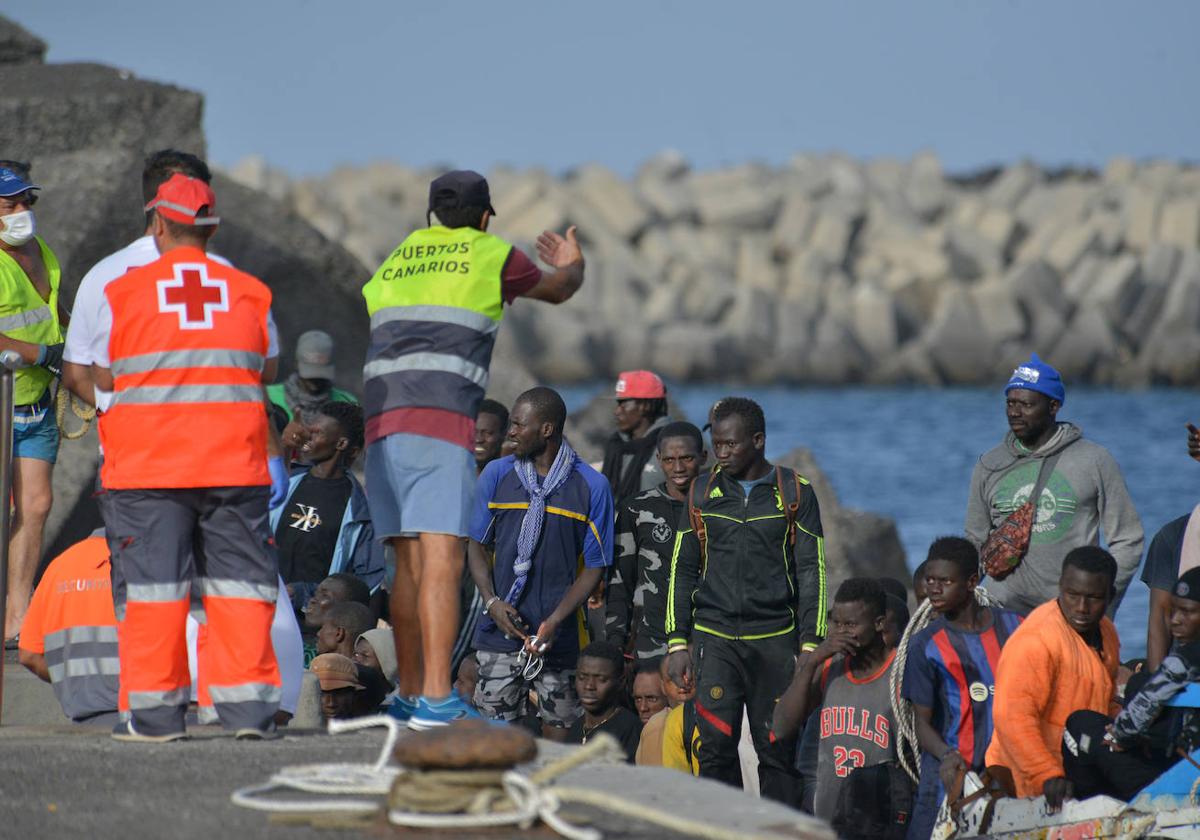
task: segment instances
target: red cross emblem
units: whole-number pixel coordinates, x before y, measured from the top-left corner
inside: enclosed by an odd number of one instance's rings
[[[206,264],[176,263],[174,267],[174,278],[159,280],[157,284],[159,308],[160,312],[178,314],[180,329],[213,329],[213,313],[229,311],[227,283],[221,279],[208,277]]]

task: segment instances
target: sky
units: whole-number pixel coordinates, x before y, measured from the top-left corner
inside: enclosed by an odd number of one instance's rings
[[[840,151],[858,158],[900,157],[932,149],[951,173],[1027,158],[1046,165],[1101,165],[1112,156],[1199,158],[1200,3],[1183,0],[1136,2],[1033,0],[906,0],[803,2],[664,0],[408,2],[404,0],[211,0],[188,4],[146,0],[0,0],[0,11],[49,42],[49,61],[97,61],[205,93],[209,157],[226,167],[253,153],[296,176],[322,174],[340,164],[390,160],[413,166],[446,164],[486,171],[500,164],[558,172],[596,161],[627,176],[658,150],[677,149],[702,170],[749,161],[781,164],[798,152]]]

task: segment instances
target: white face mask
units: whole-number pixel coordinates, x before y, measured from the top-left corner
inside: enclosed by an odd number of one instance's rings
[[[18,247],[28,242],[35,234],[36,226],[33,211],[25,210],[0,217],[0,221],[5,227],[0,233],[0,240],[13,247]]]

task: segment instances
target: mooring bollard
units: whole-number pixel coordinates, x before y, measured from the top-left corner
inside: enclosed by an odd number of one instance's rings
[[[14,371],[24,365],[23,359],[15,351],[7,350],[0,354],[0,501],[0,600],[0,627],[5,626],[7,606],[9,551],[12,499],[12,465],[14,390]],[[0,723],[3,718],[3,704],[4,656],[0,656]]]

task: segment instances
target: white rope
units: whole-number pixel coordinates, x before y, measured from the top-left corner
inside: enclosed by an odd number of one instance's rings
[[[399,826],[430,828],[476,828],[515,825],[526,831],[539,819],[568,840],[601,840],[601,833],[593,829],[572,826],[556,815],[561,801],[552,788],[542,788],[521,773],[511,770],[503,773],[502,786],[514,810],[508,811],[473,814],[452,814],[446,815],[419,813],[391,809],[388,813],[389,822]]]
[[[379,811],[379,803],[375,800],[351,799],[297,799],[260,798],[264,794],[285,789],[332,796],[359,794],[386,796],[396,778],[402,771],[398,768],[388,766],[396,741],[403,727],[396,719],[385,714],[343,721],[330,720],[329,733],[334,734],[376,727],[386,727],[389,731],[377,760],[373,764],[333,763],[298,765],[282,768],[265,783],[239,789],[230,796],[234,804],[257,810],[280,813],[309,813],[330,812],[368,814]]]
[[[889,688],[894,720],[898,732],[897,757],[901,765],[914,783],[919,783],[919,763],[920,749],[916,733],[915,716],[912,703],[900,696],[910,640],[929,625],[937,615],[927,598],[912,616],[898,645],[896,656],[889,678]],[[1002,606],[993,598],[980,586],[974,590],[976,602],[983,607]]]
[[[623,764],[626,755],[614,738],[604,733],[527,776],[513,769],[503,773],[496,794],[485,792],[477,801],[487,812],[447,814],[411,812],[393,808],[386,809],[390,824],[418,828],[464,829],[514,825],[526,830],[539,820],[568,840],[602,840],[598,830],[570,824],[557,814],[564,801],[584,804],[705,840],[780,840],[784,835],[768,832],[751,832],[694,820],[598,790],[552,785],[553,780],[582,765],[600,760]],[[231,794],[233,803],[266,812],[294,814],[375,814],[381,809],[378,800],[332,799],[327,795],[365,794],[387,797],[395,780],[406,771],[387,765],[402,725],[388,715],[347,721],[330,721],[330,734],[386,725],[390,732],[375,764],[309,764],[283,768],[266,783],[243,788]],[[261,795],[285,788],[324,796],[300,800],[268,799]]]

